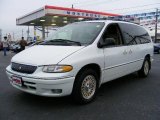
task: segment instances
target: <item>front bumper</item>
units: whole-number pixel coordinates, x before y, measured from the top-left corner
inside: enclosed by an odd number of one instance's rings
[[[16,88],[25,92],[37,95],[44,96],[53,97],[57,97],[69,95],[72,93],[73,84],[75,79],[75,77],[57,78],[51,78],[50,76],[49,80],[46,76],[46,78],[44,78],[28,77],[27,75],[21,74],[11,70],[10,67],[7,67],[6,72],[12,86]],[[21,78],[22,80],[22,86],[20,86],[16,85],[11,82],[12,78],[12,76],[16,76]]]

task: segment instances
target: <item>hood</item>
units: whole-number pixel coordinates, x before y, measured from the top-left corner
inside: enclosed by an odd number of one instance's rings
[[[17,54],[12,58],[11,62],[14,62],[23,64],[38,65],[36,66],[41,65],[45,65],[56,64],[66,57],[79,50],[83,48],[85,46],[54,46],[40,45],[36,45],[38,46],[34,46],[23,51]]]

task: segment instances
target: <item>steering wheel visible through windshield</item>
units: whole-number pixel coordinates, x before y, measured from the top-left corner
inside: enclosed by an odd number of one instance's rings
[[[95,39],[98,35],[102,29],[104,25],[104,23],[102,22],[80,22],[78,23],[79,22],[71,24],[70,24],[63,27],[54,32],[53,36],[48,38],[49,39],[45,41],[47,42],[42,43],[42,45],[62,45],[71,46],[76,45],[78,46],[91,44]]]

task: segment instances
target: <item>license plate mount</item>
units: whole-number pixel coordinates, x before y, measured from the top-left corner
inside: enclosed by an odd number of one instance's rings
[[[11,82],[15,85],[22,87],[22,78],[21,77],[13,76],[12,77],[12,78]]]

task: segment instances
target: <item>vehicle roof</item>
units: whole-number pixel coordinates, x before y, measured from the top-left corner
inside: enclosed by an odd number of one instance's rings
[[[93,20],[91,21],[82,21],[85,22],[104,22],[105,24],[114,23],[120,23],[131,24],[135,25],[140,26],[140,25],[133,23],[125,21],[121,21],[111,20]]]

